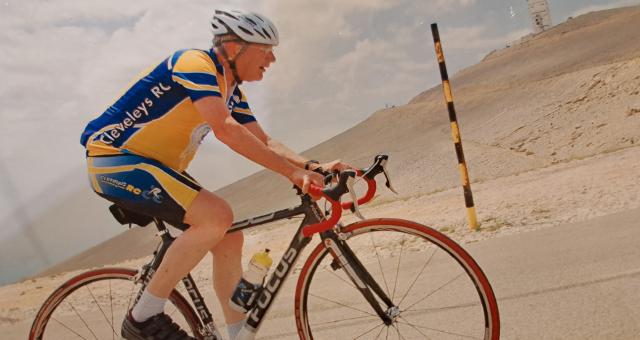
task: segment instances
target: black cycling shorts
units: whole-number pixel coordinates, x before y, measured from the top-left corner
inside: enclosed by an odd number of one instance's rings
[[[178,172],[155,160],[132,154],[123,154],[119,155],[97,156],[87,156],[89,177],[93,190],[102,197],[107,199],[129,210],[153,217],[157,217],[177,227],[184,228],[183,221],[186,212],[202,187],[192,178],[188,174]]]

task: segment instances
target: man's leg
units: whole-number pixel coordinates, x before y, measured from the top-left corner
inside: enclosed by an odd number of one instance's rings
[[[233,221],[233,215],[230,207],[225,201],[203,188],[198,194],[185,214],[184,222],[191,226],[176,239],[168,250],[161,264],[148,285],[147,290],[156,297],[167,298],[172,290],[183,277],[187,275],[214,246],[221,241]]]
[[[243,240],[243,233],[241,231],[228,234],[217,244],[211,250],[213,257],[213,286],[220,302],[227,325],[233,325],[245,318],[245,314],[233,310],[229,305],[229,301],[242,274],[242,268],[241,263]]]
[[[177,339],[194,339],[189,337],[162,312],[167,299],[176,284],[195,267],[208,251],[221,241],[233,220],[232,212],[229,206],[225,201],[202,188],[198,193],[185,214],[184,222],[191,226],[172,243],[139,302],[134,307],[129,318],[125,318],[122,328],[122,337],[129,339],[155,339],[162,333]],[[174,332],[170,334],[166,332]]]

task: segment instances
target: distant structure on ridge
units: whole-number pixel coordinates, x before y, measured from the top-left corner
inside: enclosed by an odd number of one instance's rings
[[[527,0],[528,4],[529,13],[532,21],[532,25],[534,34],[536,34],[548,29],[552,26],[551,17],[548,2],[547,0]]]

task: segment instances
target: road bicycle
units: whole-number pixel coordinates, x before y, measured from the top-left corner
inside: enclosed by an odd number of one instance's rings
[[[360,217],[359,206],[371,200],[376,192],[376,175],[384,174],[387,186],[393,191],[386,168],[388,156],[379,154],[368,168],[343,172],[323,188],[312,186],[309,193],[324,198],[332,207],[323,207],[298,189],[301,205],[234,223],[228,232],[234,232],[302,215],[302,221],[280,261],[267,278],[253,306],[247,314],[246,323],[236,339],[254,339],[273,302],[304,249],[318,233],[320,241],[308,255],[300,270],[294,297],[294,310],[298,338],[307,339],[499,339],[500,327],[498,305],[489,281],[477,263],[463,248],[439,231],[412,221],[392,218],[365,219],[346,225],[340,222],[342,210],[348,209]],[[151,261],[138,270],[125,268],[104,268],[87,271],[68,280],[50,295],[40,308],[30,330],[29,339],[118,339],[123,317],[140,296],[173,240],[163,221],[153,218],[162,240]],[[177,288],[171,294],[165,312],[196,339],[223,339],[191,274],[182,280],[189,302]],[[111,211],[122,224],[134,222],[143,225],[150,223],[139,215],[112,206]],[[367,182],[367,192],[362,198],[355,197],[353,185],[356,178]],[[348,192],[352,196],[350,201],[341,203],[341,197]]]

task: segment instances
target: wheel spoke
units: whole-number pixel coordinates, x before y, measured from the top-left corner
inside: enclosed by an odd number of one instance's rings
[[[347,305],[343,303],[338,302],[330,299],[313,294],[310,293],[309,295],[322,300],[333,303],[337,305],[341,306],[360,312],[371,316],[378,317],[378,315],[373,314],[369,312]]]
[[[469,302],[467,303],[459,304],[451,306],[443,307],[422,308],[416,309],[405,309],[404,312],[433,312],[449,310],[476,307],[480,305],[480,302]]]
[[[391,294],[388,293],[390,293],[386,278],[383,271],[379,253],[377,247],[373,238],[373,233],[370,233],[370,238],[373,245],[373,247],[375,251],[376,257],[381,274],[385,285],[387,296]]]
[[[110,303],[111,325],[115,324],[114,323],[113,316],[113,296],[112,292],[111,281],[109,281],[109,291]],[[115,338],[117,335],[114,329],[114,332],[112,336],[112,340],[115,340]]]
[[[315,323],[312,325],[317,326],[326,325],[331,324],[349,321],[364,319],[371,318],[376,318],[379,316],[375,315],[367,315],[365,316],[354,317],[348,318],[341,318],[336,320],[323,322]]]
[[[67,303],[69,305],[76,315],[81,321],[93,336],[96,339],[98,339],[96,335],[95,335],[93,331],[86,322],[86,321],[80,314],[76,309],[70,302],[65,300]]]
[[[106,314],[103,310],[102,308],[95,297],[95,296],[89,287],[90,286],[85,286],[85,287],[89,292],[92,298],[92,299],[100,311],[103,316],[105,320],[110,326],[113,332],[113,334],[116,334],[116,331],[113,326],[113,322],[110,323],[108,318]]]
[[[55,318],[51,318],[51,320],[55,321],[55,322],[69,331],[74,334],[78,337],[82,339],[87,339],[81,335],[73,330],[65,324],[61,322]]]
[[[416,325],[413,324],[408,322],[405,318],[401,317],[401,319],[405,322],[397,321],[402,324],[406,324],[412,327],[417,330],[426,337],[428,337],[423,333],[418,330],[421,329],[438,332],[439,333],[453,335],[466,338],[473,339],[482,339],[482,337],[476,337],[464,334],[457,333],[434,328]]]
[[[352,339],[355,340],[362,337],[371,332],[375,330],[376,328],[381,326],[384,327],[384,323],[381,323],[377,325],[361,334],[354,338]]]
[[[405,324],[411,327],[427,339],[431,339],[430,337],[425,334],[418,328],[414,325],[410,323],[407,321],[402,317],[399,317],[403,320],[405,320],[405,321],[404,325]],[[398,323],[402,323],[403,322],[398,321]]]
[[[419,272],[417,276],[416,276],[404,295],[400,301],[397,305],[401,305],[404,300],[408,295],[412,288],[413,288],[417,281],[431,261],[434,255],[436,250],[434,248],[434,250],[429,257]]]
[[[405,235],[402,236],[402,237],[400,253],[398,257],[398,262],[396,271],[396,275],[392,293],[391,300],[393,300],[394,299],[398,281],[400,266],[401,261],[405,243]]]
[[[384,329],[384,327],[381,327],[380,330],[374,339],[378,339]],[[388,337],[388,334],[387,335]]]
[[[444,287],[448,285],[452,282],[456,280],[461,277],[465,273],[461,273],[455,277],[439,287],[425,296],[414,303],[407,307],[405,308],[408,309],[409,309],[415,305],[423,301],[431,296],[437,292]]]
[[[352,282],[346,280],[337,275],[334,270],[330,270],[327,268],[330,268],[330,265],[326,266],[324,266],[323,269],[330,274],[334,276],[343,282],[350,286],[357,291],[359,291]]]
[[[403,339],[405,338],[401,335],[400,331],[399,327],[400,328],[398,323],[397,322],[393,324],[394,329],[395,328],[399,339]]]

